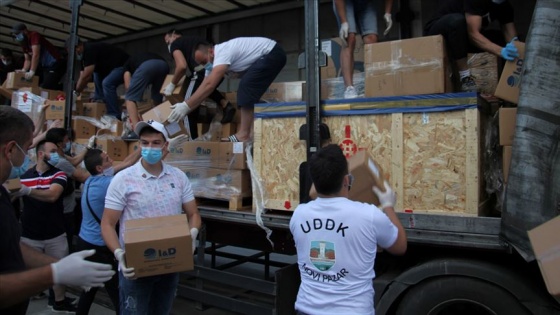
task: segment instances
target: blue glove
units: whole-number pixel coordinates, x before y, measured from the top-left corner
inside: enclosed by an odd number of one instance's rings
[[[501,51],[501,55],[505,60],[512,61],[516,58],[520,56],[517,49],[513,42],[517,40],[517,37],[514,37]]]

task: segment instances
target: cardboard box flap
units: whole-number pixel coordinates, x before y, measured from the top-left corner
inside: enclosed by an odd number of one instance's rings
[[[560,239],[557,235],[557,232],[560,228],[560,215],[527,232],[536,257],[538,261],[541,272],[549,293],[560,298]]]
[[[168,222],[164,224],[160,225],[156,227],[146,227],[148,226],[131,228],[127,226],[125,234],[125,243],[130,244],[139,243],[149,241],[154,241],[158,239],[168,239],[185,236],[185,234],[189,234],[190,230],[188,224],[185,222],[179,222],[182,224],[176,224]],[[157,239],[154,235],[154,231],[157,231]]]

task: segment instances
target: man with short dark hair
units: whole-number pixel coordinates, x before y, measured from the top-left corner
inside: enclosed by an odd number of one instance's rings
[[[58,261],[54,258],[43,254],[24,243],[20,242],[21,232],[20,227],[10,200],[10,193],[0,184],[0,253],[0,282],[3,288],[0,292],[0,313],[22,315],[26,313],[29,297],[55,284],[92,287],[101,285],[114,274],[110,265],[88,262],[83,259],[92,255],[94,251],[85,251],[73,254]],[[0,183],[4,183],[8,179],[15,179],[27,171],[30,160],[26,153],[32,142],[33,124],[30,118],[20,111],[9,106],[0,106]],[[36,191],[26,186],[22,186],[19,191],[14,192],[13,196],[43,194],[46,192]]]
[[[37,73],[40,79],[40,86],[45,89],[62,90],[62,78],[65,74],[67,65],[65,57],[60,53],[59,49],[52,44],[43,36],[37,32],[28,30],[25,24],[21,23],[16,23],[11,30],[15,40],[21,45],[25,59],[24,65],[21,70],[26,72],[24,77],[29,80]]]
[[[397,198],[389,185],[385,181],[385,192],[373,187],[381,204],[380,208],[373,205],[349,200],[348,194],[353,182],[353,178],[348,169],[348,163],[340,147],[333,143],[322,148],[309,159],[309,169],[312,180],[318,194],[318,198],[308,203],[299,205],[295,210],[289,224],[296,246],[301,279],[295,307],[299,314],[374,314],[374,296],[373,281],[375,277],[374,266],[377,246],[386,249],[390,254],[401,255],[405,253],[407,246],[406,234],[393,208]]]
[[[517,49],[513,43],[517,38],[517,32],[514,25],[514,19],[513,8],[508,0],[441,0],[436,15],[424,26],[424,35],[436,35],[441,34],[444,38],[451,59],[456,65],[459,71],[459,76],[462,91],[477,91],[478,88],[468,66],[467,56],[468,52],[488,52],[507,60],[514,60],[518,55]],[[495,32],[491,32],[486,29],[491,20],[498,20],[502,28],[503,36],[495,36]]]
[[[183,213],[187,216],[194,248],[201,222],[191,185],[184,172],[163,162],[162,158],[168,146],[168,134],[165,128],[161,123],[151,120],[147,122],[141,121],[136,125],[135,131],[140,137],[142,159],[132,166],[118,173],[112,180],[108,188],[101,225],[103,238],[108,248],[113,252],[116,259],[119,263],[120,277],[120,310],[122,314],[169,314],[175,297],[179,274],[175,273],[146,277],[133,280],[134,276],[134,268],[128,268],[125,261],[124,240],[124,231],[129,220],[136,219],[176,215]],[[119,221],[120,239],[117,235],[115,227]]]

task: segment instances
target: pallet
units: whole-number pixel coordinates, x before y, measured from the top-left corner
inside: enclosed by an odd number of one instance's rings
[[[197,205],[200,206],[208,206],[228,209],[232,211],[251,210],[252,208],[252,196],[241,196],[237,195],[235,196],[231,196],[228,198],[220,199],[222,198],[216,198],[196,197]]]

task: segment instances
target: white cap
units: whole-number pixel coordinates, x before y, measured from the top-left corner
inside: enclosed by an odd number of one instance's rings
[[[150,127],[163,134],[166,141],[169,140],[168,132],[162,123],[152,120],[147,120],[149,121],[141,121],[136,124],[134,132],[139,136],[142,130],[147,127]]]

